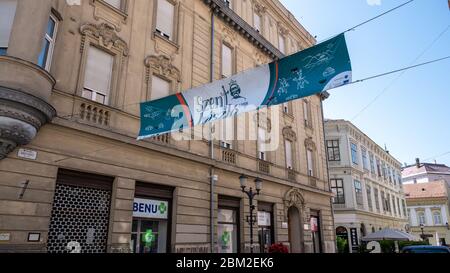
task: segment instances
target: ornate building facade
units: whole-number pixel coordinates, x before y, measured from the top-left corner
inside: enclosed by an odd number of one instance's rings
[[[256,140],[214,140],[212,150],[200,127],[180,134],[194,134],[200,131],[200,139],[178,141],[167,135],[144,141],[136,141],[139,124],[139,102],[155,99],[229,76],[313,45],[315,40],[278,1],[252,0],[66,0],[0,0],[1,28],[0,37],[0,252],[248,252],[250,247],[249,202],[240,189],[239,178],[243,173],[252,181],[259,177],[263,182],[263,188],[256,200],[258,226],[254,227],[254,239],[257,251],[266,251],[271,243],[282,242],[289,246],[292,252],[335,252],[335,238],[325,154],[322,107],[323,94],[270,109],[268,119],[260,113],[245,115],[247,121],[256,115],[259,124],[255,131],[270,133],[279,139],[277,147],[270,151],[263,151]],[[246,127],[233,120],[228,130],[234,137]]]
[[[330,182],[332,190],[335,195],[333,199],[333,207],[335,219],[336,235],[348,242],[349,251],[357,252],[363,237],[376,231],[386,228],[396,229],[404,231],[408,229],[408,218],[404,193],[401,181],[401,163],[397,160],[387,151],[379,146],[365,134],[350,122],[343,120],[326,120],[325,127],[329,168]]]

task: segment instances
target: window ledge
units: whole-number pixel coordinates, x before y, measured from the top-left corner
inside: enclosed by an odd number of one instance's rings
[[[157,39],[162,41],[168,44],[173,47],[177,50],[181,47],[175,42],[161,35],[155,30],[154,29],[152,37],[155,41]]]

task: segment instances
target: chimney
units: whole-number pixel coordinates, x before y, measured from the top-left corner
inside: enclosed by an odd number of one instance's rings
[[[416,167],[419,168],[420,168],[420,159],[418,158],[416,158]]]

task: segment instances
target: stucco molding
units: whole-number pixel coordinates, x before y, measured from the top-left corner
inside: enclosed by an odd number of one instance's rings
[[[294,141],[293,142],[297,141],[297,136],[295,132],[292,128],[291,126],[286,126],[282,131],[284,138],[290,141]]]
[[[147,82],[149,81],[150,75],[150,71],[151,69],[157,71],[159,75],[165,76],[165,77],[169,78],[174,79],[178,82],[182,81],[181,80],[181,73],[179,69],[175,67],[172,63],[172,59],[169,57],[165,55],[152,55],[145,58],[144,63],[147,69],[146,78]]]
[[[308,149],[314,151],[318,150],[317,149],[315,142],[312,139],[312,137],[309,137],[305,139],[304,144],[307,150]]]
[[[102,23],[98,25],[88,23],[80,26],[80,32],[82,35],[82,39],[80,51],[83,52],[85,47],[86,40],[86,36],[89,36],[97,40],[98,40],[98,45],[103,47],[109,50],[113,47],[117,49],[122,52],[123,56],[129,56],[129,49],[127,43],[123,39],[118,36],[116,29],[114,26],[108,23]]]
[[[306,209],[306,204],[304,196],[302,192],[299,188],[292,188],[288,191],[287,191],[284,197],[283,204],[284,202],[284,216],[287,221],[289,208],[294,207],[296,207],[299,211],[302,218],[304,218],[305,213]],[[305,219],[302,219],[303,222]]]

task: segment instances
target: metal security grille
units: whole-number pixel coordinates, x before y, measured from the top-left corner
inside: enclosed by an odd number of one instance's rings
[[[109,190],[91,188],[71,185],[57,184],[56,187],[51,219],[49,231],[47,249],[49,253],[68,253],[72,252],[87,253],[106,253],[111,194]]]

